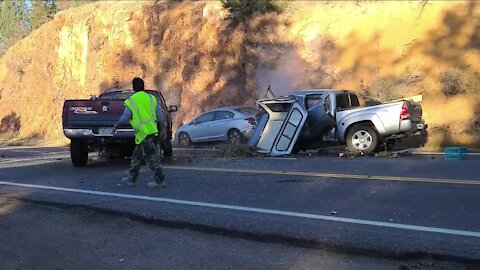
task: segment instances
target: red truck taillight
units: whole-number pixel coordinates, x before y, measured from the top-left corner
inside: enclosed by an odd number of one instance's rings
[[[410,117],[409,110],[407,103],[404,102],[402,106],[400,116],[400,120],[402,120],[406,119]]]
[[[63,107],[62,116],[62,125],[65,127],[67,120],[68,109],[67,106],[64,105]]]
[[[250,118],[246,118],[245,121],[247,121],[249,123],[254,126],[256,125],[256,119],[253,117],[248,117]]]

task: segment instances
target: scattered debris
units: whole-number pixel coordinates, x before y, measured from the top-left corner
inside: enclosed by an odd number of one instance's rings
[[[341,152],[339,153],[339,157],[344,158],[353,158],[361,156],[365,156],[365,153],[361,151],[359,152]]]
[[[413,154],[411,150],[402,150],[404,151],[389,152],[385,151],[379,152],[375,154],[375,157],[380,158],[388,157],[391,158],[397,158],[401,156],[413,156]]]
[[[230,157],[256,157],[260,155],[256,148],[245,144],[234,145],[234,144],[224,146],[220,146],[217,155],[217,157],[221,157],[225,158]]]
[[[381,152],[375,153],[375,157],[378,158],[383,158],[391,156],[389,155],[391,154],[385,151],[383,151]]]
[[[404,151],[400,151],[394,152],[399,156],[413,156],[413,152],[410,150],[402,150]]]

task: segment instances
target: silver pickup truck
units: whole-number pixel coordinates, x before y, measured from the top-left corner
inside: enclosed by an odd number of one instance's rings
[[[295,92],[288,96],[279,98],[258,100],[257,105],[263,112],[257,116],[257,126],[249,142],[250,145],[255,146],[261,151],[277,155],[289,154],[296,151],[308,149],[313,145],[346,144],[351,151],[371,153],[384,147],[392,148],[398,138],[419,135],[427,128],[422,117],[422,109],[420,104],[409,100],[402,100],[373,106],[361,107],[358,97],[354,92],[343,90],[309,90]]]

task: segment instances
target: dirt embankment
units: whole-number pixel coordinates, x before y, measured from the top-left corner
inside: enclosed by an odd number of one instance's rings
[[[161,89],[169,104],[179,104],[181,109],[174,117],[177,123],[214,106],[228,105],[232,102],[243,103],[254,103],[253,86],[247,87],[246,78],[254,75],[248,74],[244,47],[244,31],[240,28],[226,30],[223,19],[225,11],[215,2],[189,3],[110,2],[90,4],[56,15],[54,20],[48,23],[10,49],[0,62],[0,84],[1,88],[0,113],[2,138],[36,138],[50,140],[62,138],[61,125],[61,113],[63,100],[73,98],[86,98],[112,87],[129,87],[132,77],[139,76],[145,78],[147,88]]]
[[[228,26],[224,19],[227,13],[216,1],[190,3],[110,2],[90,4],[57,14],[54,19],[11,48],[0,60],[0,131],[2,140],[34,138],[48,141],[61,140],[61,110],[64,98],[84,98],[112,87],[127,87],[134,76],[144,77],[148,87],[162,90],[169,104],[180,104],[180,109],[174,120],[177,125],[203,111],[219,106],[239,104],[253,104],[258,96],[262,96],[269,83],[279,93],[286,93],[292,89],[333,87],[357,90],[364,95],[384,99],[423,94],[426,119],[432,128],[430,145],[436,147],[451,144],[479,145],[480,77],[480,5],[475,2],[457,2],[439,1],[378,3],[366,2],[292,2],[282,15],[269,14],[251,19],[235,28]]]

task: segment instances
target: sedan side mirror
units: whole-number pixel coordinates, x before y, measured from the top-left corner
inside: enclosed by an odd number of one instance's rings
[[[178,109],[177,105],[170,105],[168,110],[170,113],[173,112],[177,112]]]

